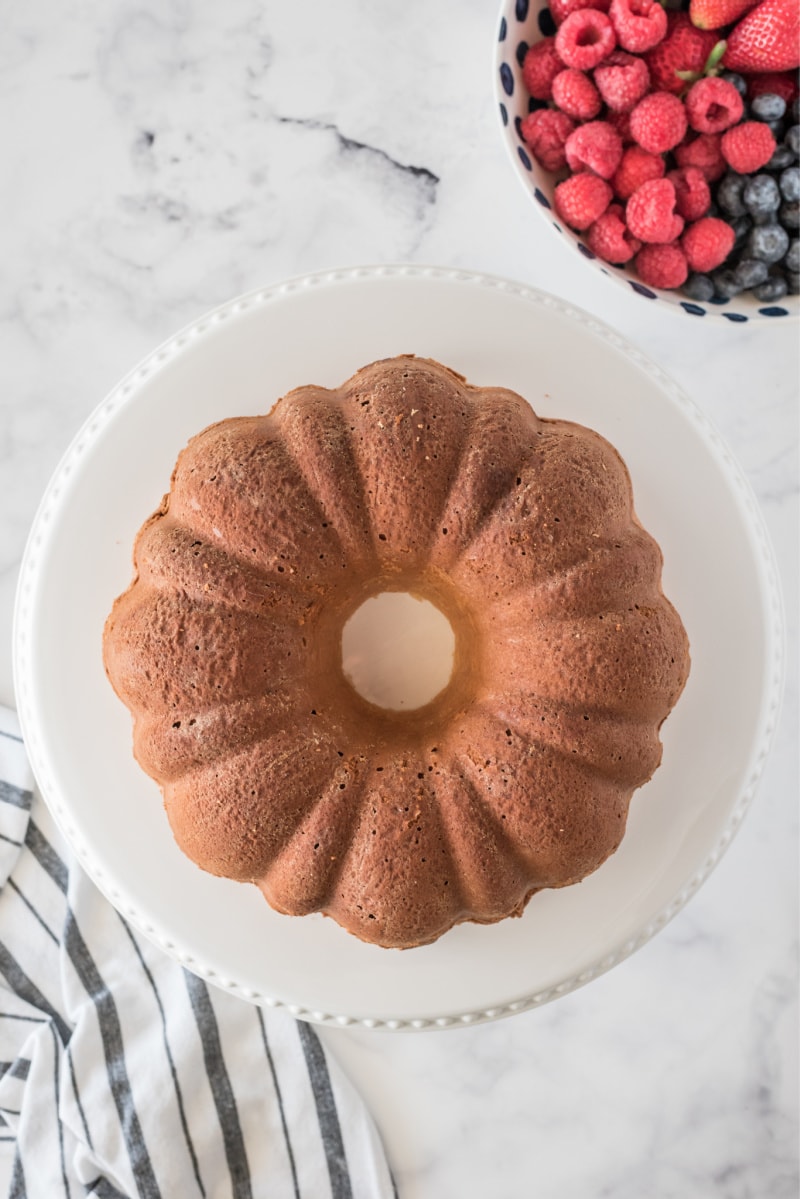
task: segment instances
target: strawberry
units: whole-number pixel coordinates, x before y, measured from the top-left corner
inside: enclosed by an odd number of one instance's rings
[[[796,0],[762,0],[759,4],[742,18],[728,36],[723,65],[728,70],[744,73],[778,72],[797,68],[800,64],[800,6]]]
[[[705,30],[715,30],[734,23],[749,10],[754,7],[758,0],[690,0],[689,13],[691,21],[697,28]]]
[[[750,101],[760,95],[771,94],[780,96],[788,107],[800,91],[796,74],[791,72],[780,73],[750,74],[747,80],[747,96]]]
[[[684,12],[668,12],[668,33],[662,42],[643,56],[650,72],[652,89],[658,91],[668,91],[679,95],[687,86],[687,79],[678,73],[694,73],[699,78],[717,42],[717,37],[715,33],[697,29],[691,22],[688,14]]]

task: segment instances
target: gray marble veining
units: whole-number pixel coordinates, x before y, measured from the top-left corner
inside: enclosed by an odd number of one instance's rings
[[[322,1033],[368,1100],[383,1135],[403,1199],[795,1199],[798,1191],[797,1064],[797,358],[796,328],[694,321],[653,307],[602,280],[547,231],[510,172],[497,130],[490,73],[496,6],[476,0],[409,0],[404,4],[184,0],[48,0],[6,9],[0,49],[0,141],[3,145],[0,298],[0,701],[13,702],[10,650],[14,589],[26,535],[46,480],[78,427],[113,384],[157,343],[211,306],[284,277],[331,267],[403,260],[473,268],[524,280],[572,300],[617,328],[677,379],[717,425],[747,472],[765,514],[780,566],[788,616],[789,664],[781,727],[756,802],[723,862],[685,910],[654,940],[608,975],[546,1007],[497,1024],[409,1037],[346,1029]]]

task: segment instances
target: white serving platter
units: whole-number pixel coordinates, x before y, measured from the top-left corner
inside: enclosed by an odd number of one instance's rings
[[[583,985],[634,952],[675,915],[716,865],[743,818],[764,764],[778,713],[783,643],[780,595],[767,534],[749,485],[705,415],[665,374],[604,324],[561,301],[506,279],[417,266],[383,266],[307,276],[231,301],[180,332],[133,370],[99,406],[69,448],[48,487],[33,525],[22,567],[15,618],[15,679],[21,724],[38,784],[70,846],[97,886],[131,923],[190,969],[240,996],[318,1022],[409,1029],[469,1024],[525,1010]],[[177,454],[191,436],[216,419],[268,410],[283,393],[305,383],[337,386],[363,364],[403,352],[433,357],[461,372],[472,384],[508,386],[526,396],[541,415],[575,420],[595,428],[619,448],[631,472],[638,516],[665,553],[664,589],[684,620],[691,641],[692,671],[686,690],[663,728],[664,760],[652,780],[635,795],[623,846],[600,870],[577,886],[536,895],[522,917],[491,926],[459,925],[433,945],[402,952],[365,945],[322,916],[287,918],[272,912],[254,887],[206,876],[175,847],[157,788],[132,759],[130,716],[111,690],[103,669],[100,634],[113,600],[129,584],[133,536],[166,491]]]

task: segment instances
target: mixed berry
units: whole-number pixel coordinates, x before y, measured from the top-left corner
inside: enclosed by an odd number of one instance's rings
[[[523,62],[523,78],[534,108],[520,124],[520,133],[540,165],[559,176],[554,192],[555,209],[567,225],[581,233],[590,250],[609,264],[630,266],[646,285],[679,290],[697,301],[724,301],[751,289],[761,303],[800,292],[800,124],[798,69],[800,65],[800,6],[797,0],[665,0],[666,7],[656,0],[551,0],[550,9],[557,31],[529,47]]]

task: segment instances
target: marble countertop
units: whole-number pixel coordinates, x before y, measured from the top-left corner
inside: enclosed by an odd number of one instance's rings
[[[735,325],[674,315],[606,282],[546,230],[509,169],[496,125],[491,76],[496,10],[487,0],[408,0],[401,4],[183,0],[45,0],[6,8],[0,60],[0,128],[4,155],[0,295],[0,702],[13,703],[11,628],[15,583],[28,529],[49,475],[78,427],[119,377],[160,341],[214,304],[294,274],[347,265],[406,261],[475,269],[519,279],[571,300],[619,329],[674,377],[720,428],[756,491],[775,547],[788,615],[788,672],[780,729],[756,799],[740,833],[713,875],[677,918],[633,957],[583,989],[538,1010],[477,1028],[409,1035],[327,1028],[322,1034],[367,1099],[383,1137],[402,1199],[587,1199],[767,1199],[790,1199],[798,1188],[797,1053],[797,873],[798,349],[796,324]]]

